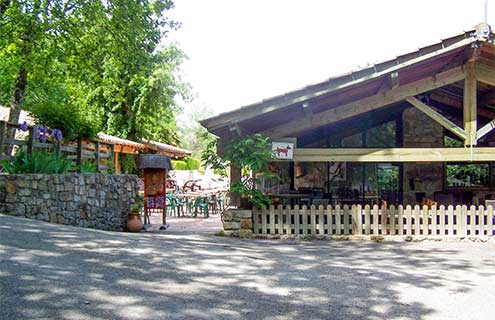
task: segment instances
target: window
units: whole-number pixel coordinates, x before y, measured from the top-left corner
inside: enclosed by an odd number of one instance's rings
[[[476,164],[471,163],[469,164],[446,164],[446,181],[447,187],[452,188],[490,188],[490,165],[486,163]]]

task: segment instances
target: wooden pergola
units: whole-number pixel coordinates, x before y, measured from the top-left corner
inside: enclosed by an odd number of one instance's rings
[[[192,154],[192,152],[190,151],[166,144],[149,140],[143,140],[143,143],[139,143],[134,141],[121,138],[100,132],[97,135],[97,140],[108,143],[114,144],[114,161],[115,173],[119,174],[121,171],[119,159],[119,154],[130,154],[135,155],[141,152],[145,152],[162,154],[175,159],[181,159]]]
[[[479,162],[495,160],[495,148],[482,141],[495,129],[495,46],[493,42],[495,36],[488,25],[482,23],[471,30],[390,60],[316,84],[203,120],[201,124],[220,139],[220,145],[243,136],[260,133],[278,142],[288,138],[297,140],[293,161],[325,162],[330,161],[365,162],[443,162],[454,161]],[[410,107],[416,108],[440,125],[451,135],[463,141],[464,148],[439,146],[426,148],[401,147],[387,148],[350,148],[328,147],[333,137],[359,128],[364,122],[369,123],[391,119],[398,113]],[[234,167],[233,178],[239,178],[240,174]]]

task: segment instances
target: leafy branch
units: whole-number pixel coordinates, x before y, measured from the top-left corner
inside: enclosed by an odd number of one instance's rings
[[[225,172],[228,167],[233,165],[241,168],[244,177],[240,182],[232,183],[230,191],[248,199],[251,203],[259,209],[270,204],[269,198],[260,191],[256,189],[256,185],[262,181],[262,178],[280,178],[275,174],[269,171],[269,166],[275,159],[274,154],[271,148],[271,143],[270,139],[259,134],[254,134],[235,141],[227,145],[223,149],[223,154],[219,155],[217,151],[217,140],[209,142],[202,156],[203,163],[211,165],[213,169]]]

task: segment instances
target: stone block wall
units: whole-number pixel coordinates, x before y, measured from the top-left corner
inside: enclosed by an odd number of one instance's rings
[[[227,209],[223,214],[223,218],[224,222],[223,224],[224,232],[226,235],[238,237],[250,237],[253,233],[253,223],[252,219],[253,215],[251,210],[233,209]]]
[[[443,163],[429,162],[431,163],[404,163],[403,190],[403,203],[413,205],[417,203],[416,198],[416,193],[424,192],[427,198],[433,199],[433,195],[435,191],[443,190],[444,168]],[[436,122],[422,112],[412,107],[405,110],[402,117],[403,121],[403,147],[418,148],[443,147],[443,128]]]
[[[4,214],[18,216],[50,222],[105,230],[120,231],[125,230],[128,214],[138,192],[138,177],[134,175],[79,174],[62,174],[54,175],[32,174],[0,174],[0,214]]]

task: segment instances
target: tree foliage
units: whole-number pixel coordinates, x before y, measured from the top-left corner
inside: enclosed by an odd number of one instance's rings
[[[178,69],[185,55],[174,45],[164,46],[160,43],[168,32],[176,28],[178,24],[167,18],[167,11],[173,8],[173,2],[168,0],[110,0],[102,1],[64,0],[0,0],[0,104],[10,105],[12,110],[17,112],[20,106],[31,111],[40,122],[47,125],[53,114],[57,114],[58,127],[74,132],[74,127],[81,130],[70,134],[76,136],[88,136],[99,130],[122,137],[134,139],[146,138],[171,143],[177,143],[175,115],[179,110],[174,99],[178,94],[187,97],[187,86],[183,84],[178,76]],[[63,118],[63,112],[71,116]]]
[[[256,189],[256,184],[260,183],[262,178],[278,178],[278,176],[270,171],[269,167],[275,159],[273,151],[271,149],[271,143],[270,139],[259,134],[254,134],[229,143],[224,148],[222,155],[218,155],[217,148],[217,140],[210,141],[207,146],[202,156],[203,162],[212,166],[216,170],[225,172],[228,166],[238,166],[245,175],[240,181],[231,185],[230,191],[239,194],[247,199],[255,206],[260,209],[264,206],[268,206],[270,202],[269,198],[260,191]]]

